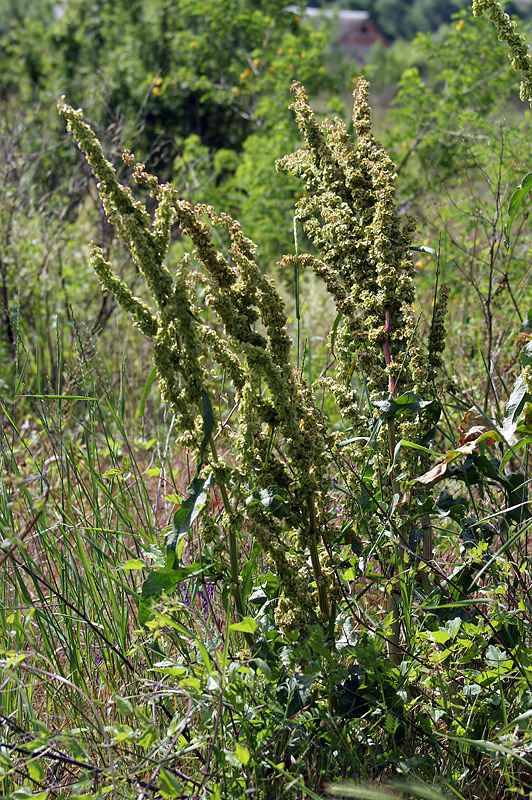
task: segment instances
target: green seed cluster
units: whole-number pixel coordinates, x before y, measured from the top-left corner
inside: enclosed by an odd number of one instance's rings
[[[384,425],[370,449],[365,444],[373,422],[363,410],[366,394],[371,401],[412,391],[426,400],[433,395],[433,381],[445,343],[443,323],[446,295],[444,289],[435,315],[429,353],[419,339],[414,308],[414,268],[410,251],[415,224],[411,218],[401,218],[396,207],[395,167],[387,152],[372,134],[367,81],[360,77],[354,92],[353,124],[357,137],[356,145],[351,141],[344,123],[339,120],[318,123],[302,87],[295,82],[292,88],[295,98],[293,105],[298,125],[305,140],[305,148],[280,160],[277,168],[289,171],[305,182],[305,194],[297,204],[297,217],[321,256],[299,255],[298,264],[312,268],[323,279],[342,317],[333,341],[336,358],[336,375],[323,381],[332,392],[344,418],[350,425],[355,443],[348,452],[352,463],[372,465],[376,479],[390,462],[390,447],[401,438],[419,441],[428,426],[428,414],[394,418],[393,437]],[[408,475],[414,468],[415,458],[406,455],[398,466]],[[360,485],[353,479],[353,493],[360,494]],[[290,265],[294,260],[287,256],[282,262]]]
[[[498,31],[498,39],[509,46],[509,58],[514,69],[521,73],[522,79],[520,87],[520,100],[529,100],[532,104],[532,59],[525,38],[521,35],[515,32],[516,23],[504,12],[500,2],[496,0],[473,0],[472,7],[474,16],[482,17],[486,12]]]
[[[356,148],[349,138],[345,124],[339,120],[317,123],[302,87],[296,83],[293,87],[296,99],[293,105],[299,127],[305,138],[306,148],[278,161],[278,169],[290,171],[305,181],[306,193],[297,205],[297,215],[309,237],[321,254],[321,260],[310,256],[299,256],[299,264],[311,266],[324,280],[342,315],[342,321],[336,333],[335,350],[337,361],[336,385],[332,387],[341,408],[348,417],[358,418],[358,393],[351,388],[353,375],[361,372],[371,395],[390,391],[393,395],[411,389],[422,393],[427,381],[426,360],[416,350],[416,317],[412,305],[414,298],[414,268],[409,250],[415,224],[411,218],[401,219],[395,205],[395,167],[387,152],[372,134],[367,81],[360,78],[355,93],[353,121],[358,140]]]
[[[338,401],[348,411],[350,394],[347,389],[354,371],[362,370],[370,392],[394,389],[399,382],[404,389],[410,388],[411,382],[405,372],[403,356],[414,333],[415,317],[412,309],[414,269],[409,251],[414,224],[409,218],[402,223],[395,207],[395,168],[387,153],[372,135],[367,82],[360,78],[356,89],[353,121],[358,138],[358,148],[350,141],[345,124],[339,120],[327,121],[321,126],[317,123],[302,87],[294,83],[296,119],[306,141],[306,149],[280,160],[277,168],[291,171],[305,181],[306,193],[297,205],[297,215],[321,256],[321,261],[314,260],[313,266],[325,281],[343,318],[336,337],[335,350],[337,357]]]
[[[428,361],[431,372],[430,377],[431,382],[435,380],[438,371],[442,365],[442,354],[444,350],[446,337],[445,324],[449,294],[449,290],[446,285],[441,286],[437,296],[434,308],[432,324],[429,340],[429,350]]]

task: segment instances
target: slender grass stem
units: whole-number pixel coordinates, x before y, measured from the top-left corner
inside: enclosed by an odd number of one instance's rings
[[[323,578],[318,549],[319,535],[315,505],[313,496],[309,493],[308,502],[311,532],[309,549],[310,549],[311,560],[314,577],[316,581],[318,594],[319,607],[324,620],[328,620],[330,612],[328,598],[327,588]]]
[[[235,603],[237,614],[241,620],[246,614],[244,601],[241,590],[240,577],[239,551],[237,533],[231,523],[228,532],[231,584],[231,590]],[[224,483],[221,480],[218,484],[224,509],[230,520],[232,512],[228,492]],[[218,463],[218,457],[215,442],[211,436],[210,443],[210,447],[214,462]],[[254,641],[250,634],[245,634],[245,638],[250,648]]]
[[[96,707],[89,696],[78,687],[75,683],[56,673],[36,667],[26,663],[20,663],[16,665],[18,669],[46,678],[51,681],[55,681],[64,685],[78,694],[89,707],[93,715],[105,746],[107,754],[110,774],[113,788],[113,797],[118,800],[118,791],[112,747],[103,720]]]
[[[429,563],[432,562],[433,556],[433,530],[430,521],[429,515],[424,515],[422,519],[423,543],[423,557],[424,561]],[[426,571],[422,571],[422,582],[424,591],[428,594],[432,589],[432,584],[429,575]]]

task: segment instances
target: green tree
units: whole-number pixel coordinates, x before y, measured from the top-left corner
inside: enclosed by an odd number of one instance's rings
[[[469,4],[463,0],[322,0],[322,5],[332,4],[338,8],[365,10],[369,12],[373,19],[390,40],[401,38],[412,40],[418,32],[436,31],[442,24],[451,23],[452,15]],[[518,4],[507,3],[507,11],[511,14],[517,14],[526,19],[530,18],[530,11]]]
[[[425,229],[425,243],[440,249],[441,279],[451,287],[450,311],[455,348],[469,365],[469,373],[458,381],[470,391],[476,378],[482,386],[478,393],[497,417],[497,398],[511,370],[513,349],[529,304],[524,307],[522,279],[528,268],[527,246],[521,237],[525,230],[517,225],[510,254],[504,247],[503,230],[510,193],[529,169],[527,162],[530,134],[530,117],[517,99],[520,78],[509,62],[506,49],[489,20],[475,20],[467,10],[446,32],[419,34],[412,47],[425,61],[424,68],[411,67],[403,73],[395,106],[387,120],[386,138],[399,168],[403,209],[416,215]],[[428,307],[434,276],[429,256],[419,258],[421,284],[425,270],[427,277],[424,293]],[[485,362],[489,364],[490,380],[485,384]],[[508,332],[497,339],[496,330]]]
[[[62,14],[48,30],[38,27],[37,17],[31,17],[34,27],[28,36],[26,19],[13,19],[5,41],[3,91],[21,93],[21,77],[26,79],[25,96],[37,92],[54,98],[63,93],[74,105],[82,104],[102,134],[112,124],[115,136],[118,125],[123,142],[140,148],[160,170],[171,167],[182,140],[195,133],[210,150],[230,147],[239,151],[248,135],[266,124],[268,113],[287,115],[288,91],[292,79],[304,80],[312,93],[331,88],[331,81],[323,68],[322,57],[327,35],[311,29],[280,0],[258,2],[247,0],[181,0],[172,3],[167,0],[95,0],[71,0],[63,5]],[[13,63],[30,41],[34,47],[34,68],[27,66],[22,77]]]
[[[311,96],[339,88],[344,77],[342,63],[337,61],[333,74],[325,55],[327,33],[313,29],[301,16],[287,10],[284,0],[213,0],[207,4],[201,0],[115,0],[69,0],[62,5],[62,15],[48,26],[29,11],[25,17],[13,18],[2,40],[0,91],[13,100],[26,104],[52,102],[62,95],[75,106],[83,106],[109,154],[118,160],[121,147],[128,147],[163,178],[183,182],[178,186],[197,201],[218,202],[244,220],[250,232],[272,259],[278,257],[279,233],[286,248],[291,227],[289,214],[295,186],[291,178],[275,179],[274,160],[296,146],[297,135],[291,122],[289,88],[294,79],[304,82]],[[45,166],[51,174],[64,175],[74,168],[71,155],[52,147]],[[256,214],[250,197],[259,175],[263,185],[271,188],[260,208],[267,213]],[[52,138],[60,137],[56,120],[50,120]],[[276,220],[269,230],[262,220]]]

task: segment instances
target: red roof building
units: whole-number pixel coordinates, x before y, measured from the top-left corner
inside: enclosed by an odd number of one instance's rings
[[[321,18],[330,18],[338,25],[337,43],[341,52],[348,57],[353,58],[357,64],[363,64],[367,58],[368,52],[378,40],[386,47],[389,46],[389,42],[371,18],[367,11],[341,10],[307,7],[290,6],[290,10],[303,15],[317,21]]]

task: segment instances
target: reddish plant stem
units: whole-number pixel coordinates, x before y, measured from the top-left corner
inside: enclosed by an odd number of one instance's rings
[[[391,311],[388,307],[385,311],[385,324],[386,338],[383,347],[384,354],[386,365],[389,366],[391,362],[390,346],[389,339],[391,331]],[[390,373],[388,388],[390,394],[394,394],[396,387],[392,376]]]

